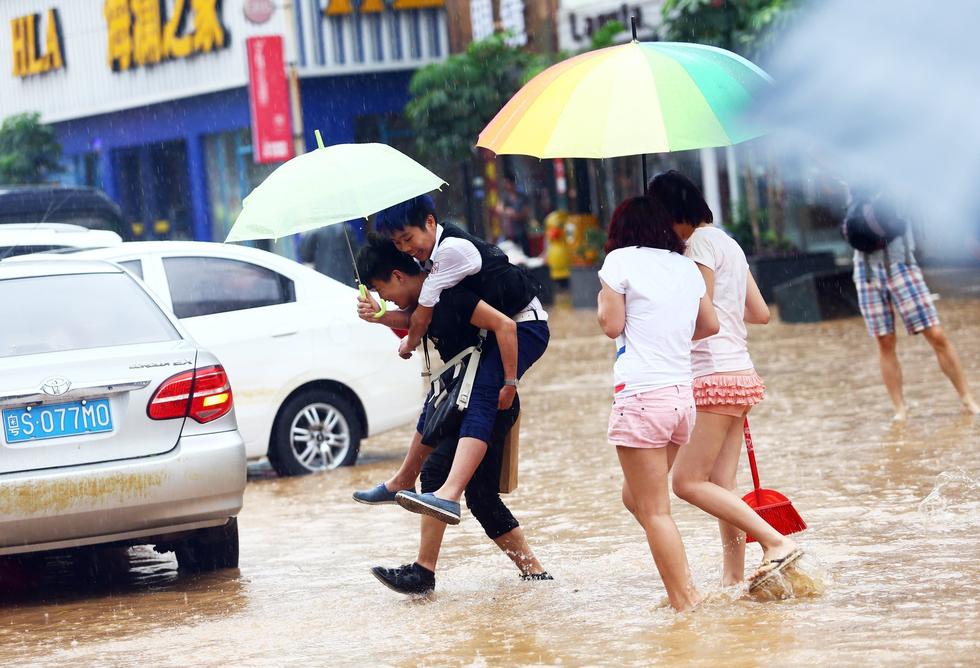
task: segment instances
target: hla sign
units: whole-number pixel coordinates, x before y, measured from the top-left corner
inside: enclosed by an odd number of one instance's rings
[[[185,58],[196,53],[206,53],[226,46],[226,35],[219,16],[220,0],[173,0],[173,11],[169,19],[165,14],[164,4],[158,0],[105,0],[103,10],[108,30],[108,65],[115,71],[125,71],[134,66],[153,65],[167,60]],[[187,16],[193,14],[193,31],[187,33],[184,29]]]
[[[11,19],[13,75],[21,78],[44,73],[64,68],[63,45],[57,9],[52,8],[47,11],[45,37],[43,50],[39,51],[39,34],[40,14],[32,14]]]

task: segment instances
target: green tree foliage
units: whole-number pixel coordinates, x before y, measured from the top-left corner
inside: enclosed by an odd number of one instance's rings
[[[665,0],[662,8],[667,40],[693,42],[717,46],[739,53],[752,59],[759,58],[771,46],[773,37],[781,33],[802,4],[802,0]]]
[[[526,69],[536,60],[533,55],[505,44],[504,35],[497,34],[470,44],[464,53],[452,55],[446,61],[426,66],[415,73],[410,84],[411,99],[406,108],[406,114],[416,134],[417,146],[423,158],[432,160],[447,159],[459,161],[467,159],[479,133],[492,118],[517,91],[524,82]]]
[[[47,176],[61,171],[60,162],[62,150],[52,127],[40,123],[40,113],[27,113],[6,117],[0,125],[0,184],[27,184],[44,182]]]

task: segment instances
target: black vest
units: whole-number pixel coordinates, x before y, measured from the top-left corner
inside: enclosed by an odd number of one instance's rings
[[[478,273],[464,278],[459,284],[469,289],[494,308],[508,316],[514,316],[527,306],[541,291],[541,285],[522,268],[511,264],[505,254],[496,246],[468,233],[453,225],[444,225],[440,243],[447,238],[460,238],[469,241],[477,248],[482,260],[482,268]]]

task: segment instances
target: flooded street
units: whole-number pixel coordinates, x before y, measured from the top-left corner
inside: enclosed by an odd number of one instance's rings
[[[805,567],[827,587],[822,596],[768,603],[742,599],[744,590],[720,588],[721,553],[715,520],[676,498],[672,503],[696,581],[709,600],[696,612],[678,616],[669,609],[641,529],[620,503],[621,473],[614,450],[604,440],[611,393],[613,344],[599,333],[592,312],[553,308],[553,344],[520,388],[524,411],[519,489],[505,499],[524,528],[531,545],[555,582],[524,582],[469,514],[447,533],[433,598],[409,600],[382,587],[369,573],[370,566],[410,563],[416,555],[419,519],[396,506],[368,507],[352,502],[351,491],[381,482],[396,468],[411,434],[406,428],[364,442],[360,465],[317,476],[280,479],[263,467],[253,467],[241,516],[241,570],[202,575],[178,575],[174,559],[143,547],[120,553],[56,559],[6,576],[0,608],[0,664],[7,666],[143,665],[148,666],[434,665],[726,665],[966,665],[975,663],[980,643],[980,421],[960,414],[956,396],[924,340],[900,336],[899,349],[912,418],[895,425],[878,369],[875,347],[859,317],[811,325],[774,324],[750,329],[750,350],[768,386],[767,399],[751,415],[762,485],[786,493],[811,527],[799,539],[809,554]],[[975,394],[980,385],[980,276],[955,291],[943,289],[943,275],[930,276],[943,324],[957,347]],[[743,459],[739,488],[747,492],[752,482]],[[761,555],[753,543],[746,561],[753,568]]]

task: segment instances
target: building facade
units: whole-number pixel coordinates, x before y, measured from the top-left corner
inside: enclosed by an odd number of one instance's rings
[[[0,4],[0,16],[12,39],[0,41],[0,117],[33,111],[55,127],[64,150],[65,172],[58,177],[62,183],[99,186],[121,205],[136,238],[223,240],[240,209],[242,198],[278,165],[255,163],[252,146],[246,38],[279,34],[286,42],[285,60],[295,64],[299,76],[305,147],[315,147],[314,130],[319,129],[328,143],[376,140],[398,145],[408,134],[401,113],[408,99],[408,83],[415,68],[444,59],[449,51],[445,0],[293,0],[289,14],[280,2],[237,0],[6,0]]]

